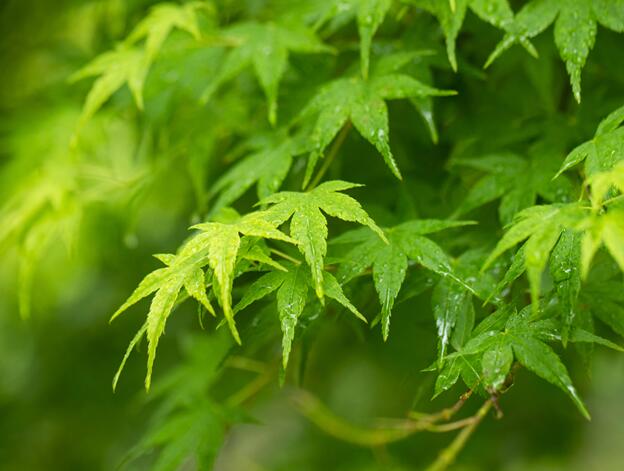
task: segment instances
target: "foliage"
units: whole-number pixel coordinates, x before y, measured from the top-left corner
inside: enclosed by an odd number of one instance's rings
[[[17,309],[27,321],[67,301],[102,318],[99,306],[111,312],[117,337],[132,338],[112,383],[115,390],[138,374],[130,359],[146,338],[146,388],[159,405],[122,465],[139,469],[227,469],[228,438],[254,419],[253,399],[290,403],[316,426],[339,440],[376,448],[408,438],[415,432],[460,430],[450,445],[431,441],[440,452],[416,457],[398,445],[376,455],[388,456],[384,465],[348,458],[340,469],[423,469],[447,469],[491,409],[500,417],[515,384],[539,378],[559,389],[586,419],[594,405],[583,400],[588,381],[578,363],[590,369],[595,348],[620,351],[624,330],[624,119],[622,65],[618,60],[624,29],[624,0],[332,0],[200,1],[153,4],[140,2],[93,2],[123,21],[117,31],[93,28],[92,39],[69,54],[52,54],[63,66],[55,82],[20,97],[3,100],[1,189],[0,244],[15,282]],[[334,415],[316,395],[330,402],[337,380],[328,374],[355,351],[366,352],[361,358],[391,356],[389,377],[409,377],[438,401],[463,393],[459,402],[438,412],[415,413],[422,395],[411,382],[407,399],[394,395],[389,381],[381,414],[407,415],[366,428]],[[183,340],[184,356],[176,358],[163,345],[166,328]],[[270,469],[294,469],[306,450],[295,441],[290,463],[269,462]],[[467,401],[481,406],[473,416],[451,421]],[[96,16],[103,12],[76,0],[68,10]],[[551,414],[539,396],[519,399],[540,408],[541,420]],[[147,313],[134,337],[127,330],[142,309]],[[323,456],[298,469],[323,469]],[[478,470],[497,466],[468,456]],[[79,280],[87,265],[98,282]],[[169,374],[156,373],[162,355]],[[129,295],[116,311],[111,305]],[[187,320],[195,309],[199,322]]]

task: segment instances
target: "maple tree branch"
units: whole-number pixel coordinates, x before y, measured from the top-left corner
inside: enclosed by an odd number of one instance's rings
[[[438,424],[437,422],[448,420],[459,410],[471,395],[471,390],[462,395],[457,403],[452,406],[437,413],[419,415],[419,419],[393,420],[375,427],[358,427],[337,416],[324,405],[320,400],[310,393],[304,390],[297,390],[293,396],[295,404],[302,414],[322,430],[335,438],[362,446],[377,447],[404,439],[418,432],[425,431],[442,433],[464,428],[474,428],[482,418],[480,410],[476,415],[450,423]],[[490,398],[488,408],[492,406]]]
[[[494,404],[493,399],[488,399],[474,416],[471,417],[472,421],[462,429],[449,446],[444,449],[439,455],[437,459],[425,471],[445,471],[455,460],[460,451],[462,450],[473,433],[479,424],[487,414]]]

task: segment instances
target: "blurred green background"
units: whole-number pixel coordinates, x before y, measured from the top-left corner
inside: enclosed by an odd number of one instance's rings
[[[183,106],[172,117],[165,99],[157,96],[143,122],[130,111],[103,110],[93,120],[76,150],[67,150],[88,84],[68,84],[68,77],[98,53],[111,47],[147,12],[149,1],[5,0],[0,4],[0,221],[0,467],[1,471],[78,470],[113,470],[144,434],[154,409],[142,387],[144,364],[141,354],[131,358],[117,393],[111,391],[111,380],[130,338],[142,321],[137,313],[109,326],[109,316],[143,276],[157,265],[151,254],[175,250],[201,209],[206,163],[214,145],[201,129],[219,126],[220,117],[213,108],[204,121],[186,120]],[[576,367],[573,375],[594,417],[586,423],[560,391],[529,374],[521,373],[511,391],[502,398],[503,420],[488,418],[469,443],[455,470],[624,470],[624,357],[599,349],[590,373]],[[318,328],[307,371],[307,386],[320,393],[331,409],[359,424],[373,417],[398,417],[410,408],[435,410],[453,403],[459,390],[430,403],[433,376],[420,371],[430,363],[434,346],[426,298],[396,309],[390,341],[384,345],[377,332],[359,331],[330,320]],[[255,422],[231,428],[214,467],[220,471],[421,469],[452,436],[418,434],[387,449],[368,450],[341,443],[324,435],[298,414],[289,401],[289,388],[271,384],[248,408]],[[161,344],[155,375],[160,376],[184,360],[183,347],[211,334],[198,327],[193,306],[184,306],[174,317]],[[595,72],[585,85],[589,102],[592,93],[600,94],[604,69],[616,73],[619,66],[600,48],[616,41],[605,33],[590,61]],[[169,75],[166,59],[150,80],[168,80],[192,95],[196,85]],[[228,115],[231,124],[246,120],[244,104],[233,102]],[[166,143],[187,132],[193,143],[182,151]],[[23,320],[18,313],[18,303],[33,305],[30,317]],[[129,463],[128,469],[151,469],[148,459]],[[129,93],[121,92],[113,100],[130,103]],[[587,110],[586,116],[600,116],[604,110]],[[20,284],[32,287],[29,293],[19,289]],[[587,118],[588,130],[597,122]]]

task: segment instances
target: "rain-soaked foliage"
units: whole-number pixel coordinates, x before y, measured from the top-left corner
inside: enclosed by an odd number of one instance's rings
[[[624,469],[622,420],[624,300],[624,0],[217,0],[159,3],[143,0],[6,0],[0,8],[2,74],[0,92],[0,358],[0,470],[341,470]]]

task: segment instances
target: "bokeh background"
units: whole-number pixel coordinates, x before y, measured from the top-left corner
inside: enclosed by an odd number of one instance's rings
[[[188,105],[210,75],[212,51],[187,51],[183,38],[168,47],[146,83],[146,116],[138,117],[127,90],[115,95],[113,106],[101,110],[86,130],[78,148],[69,146],[89,82],[69,83],[69,77],[95,55],[110,48],[141,19],[152,2],[141,0],[3,0],[0,4],[0,374],[0,471],[91,471],[116,469],[144,434],[156,407],[143,390],[144,351],[130,359],[117,393],[112,393],[111,380],[128,342],[143,320],[138,309],[110,326],[107,320],[144,274],[158,266],[150,254],[174,250],[186,236],[186,228],[203,213],[207,186],[213,178],[211,158],[216,154],[213,128],[254,125],[245,104],[223,95],[229,113],[221,115],[216,107],[190,113]],[[573,376],[594,418],[587,423],[557,389],[524,372],[501,401],[503,420],[486,419],[465,450],[455,470],[624,470],[624,356],[597,348],[593,365],[587,370],[572,354]],[[453,403],[460,390],[430,402],[433,375],[421,372],[431,361],[435,347],[426,297],[396,308],[390,340],[384,345],[378,332],[355,331],[351,326],[329,321],[317,328],[306,374],[309,387],[319,392],[331,409],[358,424],[374,417],[400,417],[409,409],[435,410]],[[422,469],[450,439],[451,435],[419,434],[386,448],[371,450],[335,441],[302,418],[289,401],[289,387],[281,388],[275,381],[248,406],[250,422],[230,428],[214,467],[220,471]],[[470,68],[460,79],[441,71],[442,78],[459,91],[513,89],[522,97],[508,104],[510,116],[530,116],[530,106],[548,107],[548,100],[566,81],[563,65],[555,60],[550,30],[537,40],[543,57],[537,62],[514,50],[503,61],[526,62],[527,77],[512,77],[492,71],[492,79],[485,82]],[[624,61],[614,60],[609,51],[622,50],[622,39],[602,30],[584,76],[584,106],[575,116],[579,139],[591,134],[598,119],[620,103],[591,107],[592,99],[622,88]],[[161,344],[155,375],[161,377],[185,359],[184,353],[212,333],[199,327],[193,306],[185,306],[176,313]],[[468,34],[460,44],[468,56],[496,43],[496,33],[468,18]],[[400,126],[413,133],[426,158],[440,157],[430,173],[441,173],[448,147],[431,145],[424,127],[407,120]],[[435,194],[425,178],[412,183],[420,195]],[[149,457],[126,464],[129,469],[151,469]],[[346,144],[359,154],[371,151],[356,139]],[[453,131],[453,109],[440,112]],[[247,8],[261,10],[269,2],[247,1]],[[188,135],[188,144],[183,149],[168,144]],[[33,307],[27,319],[19,315],[20,305]],[[183,71],[176,71],[178,55],[184,55]],[[234,0],[219,3],[236,10]],[[163,82],[170,84],[167,93],[159,91]],[[512,120],[495,125],[514,127]],[[186,106],[170,104],[180,99]]]

